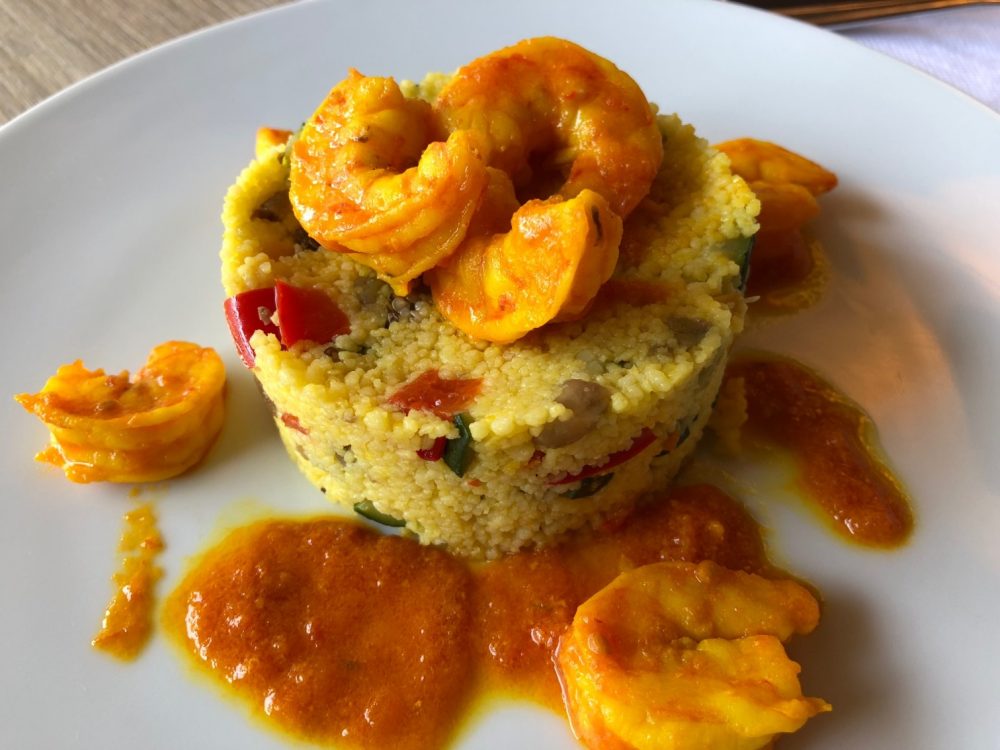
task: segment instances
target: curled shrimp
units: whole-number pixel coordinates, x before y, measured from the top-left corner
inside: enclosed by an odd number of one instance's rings
[[[376,270],[400,294],[407,294],[411,281],[449,255],[463,239],[488,181],[479,135],[470,131],[453,131],[445,141],[432,141],[435,120],[429,104],[417,99],[406,99],[392,78],[365,77],[352,68],[347,78],[335,87],[312,116],[293,143],[289,195],[295,214],[306,231],[326,248],[350,252],[357,261]]]
[[[542,198],[555,193],[569,198],[588,188],[603,196],[623,219],[648,192],[662,160],[662,142],[652,109],[636,82],[608,61],[569,41],[548,37],[526,40],[478,59],[458,70],[435,100],[434,107],[449,132],[473,130],[487,135],[487,163],[509,174],[518,189]]]
[[[820,214],[820,206],[817,197],[833,189],[839,183],[836,174],[800,155],[773,143],[747,138],[741,138],[716,145],[717,149],[729,157],[733,173],[745,179],[760,201],[761,209],[758,218],[760,229],[756,237],[747,290],[750,295],[760,297],[765,307],[793,309],[809,304],[821,288],[823,276],[823,258],[817,246],[808,241],[803,231],[805,226]]]
[[[610,208],[606,200],[594,191],[585,189],[572,199],[531,200],[516,211],[508,233],[473,237],[442,265],[426,274],[438,310],[458,328],[474,337],[501,343],[512,341],[549,322],[575,320],[585,313],[601,285],[611,276],[617,261],[623,221]]]
[[[509,342],[548,322],[578,319],[616,266],[622,221],[648,192],[662,160],[662,142],[652,109],[636,83],[611,63],[570,42],[552,38],[530,39],[479,59],[459,70],[431,104],[405,97],[391,78],[367,78],[353,70],[330,94],[293,142],[289,196],[297,218],[312,238],[376,270],[400,295],[408,292],[411,282],[425,272],[440,311],[457,327],[475,338]]]
[[[626,572],[579,607],[570,628],[560,641],[555,661],[574,732],[592,750],[644,749],[671,750],[755,750],[769,746],[775,734],[797,731],[811,716],[831,709],[823,700],[803,697],[798,679],[799,666],[787,658],[781,642],[796,633],[809,633],[818,623],[818,604],[809,592],[790,580],[772,580],[706,563],[666,562],[642,567]]]
[[[131,378],[126,371],[113,376],[101,370],[87,370],[80,361],[61,366],[38,394],[18,394],[14,399],[44,422],[51,432],[50,446],[35,456],[38,460],[59,466],[71,481],[150,482],[176,476],[198,463],[209,451],[223,424],[225,375],[223,363],[214,350],[185,342],[171,341],[153,348],[144,367]]]
[[[823,167],[798,154],[773,143],[749,138],[741,138],[717,144],[715,148],[726,154],[730,159],[732,171],[750,183],[759,182],[778,184],[795,184],[807,189],[814,197],[834,189],[838,182],[836,175]]]
[[[718,144],[714,146],[729,157],[733,173],[744,178],[761,201],[761,213],[758,218],[763,231],[781,231],[796,230],[818,215],[820,210],[816,197],[835,188],[838,182],[834,173],[800,155],[773,143],[749,138],[742,138]]]
[[[529,39],[479,59],[460,69],[436,97],[434,107],[448,130],[485,133],[485,157],[491,169],[490,188],[473,222],[499,225],[512,206],[516,209],[506,232],[484,237],[473,233],[444,264],[427,275],[437,307],[450,322],[473,337],[498,342],[509,342],[551,321],[579,319],[616,265],[623,219],[648,192],[662,160],[662,142],[651,107],[636,82],[609,62],[571,42],[550,38]],[[516,189],[524,194],[550,196],[517,207]]]

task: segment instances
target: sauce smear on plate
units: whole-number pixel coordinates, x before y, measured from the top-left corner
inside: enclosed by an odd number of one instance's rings
[[[413,749],[441,746],[449,736],[470,692],[469,607],[470,574],[465,565],[445,553],[400,537],[384,536],[348,521],[325,519],[310,521],[267,520],[236,531],[208,553],[171,596],[164,611],[167,628],[223,685],[281,728],[312,741],[335,742],[343,746]]]
[[[562,712],[552,656],[559,637],[570,624],[577,606],[625,570],[661,560],[712,560],[730,568],[774,574],[764,556],[759,529],[742,507],[713,486],[675,488],[670,496],[635,513],[624,524],[600,534],[583,534],[554,549],[516,554],[497,562],[474,566],[403,537],[388,537],[341,519],[263,521],[234,532],[204,556],[167,600],[164,626],[185,651],[218,682],[278,728],[311,741],[366,748],[431,748],[446,745],[475,696],[489,691],[524,696]]]
[[[113,579],[116,589],[107,607],[100,630],[92,641],[92,646],[122,660],[131,660],[138,656],[148,640],[153,628],[154,590],[162,572],[155,562],[155,557],[163,548],[163,541],[157,526],[152,505],[144,504],[123,515],[124,527],[118,550],[124,553],[120,570],[114,574]]]
[[[827,274],[824,250],[818,241],[808,238],[802,230],[766,230],[762,228],[757,234],[752,256],[746,294],[752,297],[759,297],[752,307],[753,312],[776,313],[792,313],[809,307],[821,297]]]
[[[804,367],[789,360],[769,357],[757,359],[743,359],[728,366],[727,378],[743,378],[748,405],[748,433],[753,438],[791,453],[796,464],[798,484],[809,498],[829,517],[837,531],[853,541],[869,546],[889,548],[904,544],[913,529],[913,517],[905,491],[891,470],[879,459],[875,426],[863,410],[832,386]]]

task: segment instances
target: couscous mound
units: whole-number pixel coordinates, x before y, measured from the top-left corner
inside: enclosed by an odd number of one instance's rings
[[[224,208],[223,284],[230,297],[283,284],[326,293],[346,317],[346,332],[321,345],[306,341],[286,347],[267,324],[251,334],[253,371],[274,410],[275,422],[291,457],[313,484],[337,502],[462,555],[487,558],[552,541],[568,530],[597,525],[628,512],[644,494],[667,486],[697,442],[710,415],[734,337],[742,328],[745,311],[742,289],[759,203],[743,180],[731,174],[728,161],[674,116],[658,116],[665,157],[649,194],[626,220],[617,268],[581,321],[549,324],[512,343],[499,344],[473,339],[443,319],[424,286],[400,297],[371,270],[344,255],[318,248],[298,224],[288,201],[289,169],[285,142],[263,148],[229,191]],[[402,393],[418,378],[448,385],[460,380],[466,395],[446,394],[459,408],[413,408]],[[405,89],[409,95],[431,97],[442,79],[433,78]]]

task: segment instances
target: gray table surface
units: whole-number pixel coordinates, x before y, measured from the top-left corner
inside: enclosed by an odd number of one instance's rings
[[[76,81],[126,57],[186,33],[262,9],[284,4],[290,0],[0,0],[0,124]],[[939,77],[1000,111],[1000,76],[996,72],[1000,63],[1000,6],[974,8],[889,20],[843,32],[862,44],[889,54]]]
[[[284,4],[285,0],[0,0],[0,125],[40,101],[82,78],[124,58],[186,33],[262,9]]]

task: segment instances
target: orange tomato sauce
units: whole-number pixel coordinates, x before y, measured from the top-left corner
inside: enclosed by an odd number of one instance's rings
[[[767,357],[741,360],[730,364],[726,378],[743,378],[748,405],[748,432],[752,439],[788,452],[794,459],[797,472],[797,483],[804,493],[830,520],[837,531],[853,541],[870,546],[888,548],[903,544],[913,529],[913,517],[905,491],[889,467],[879,459],[875,426],[862,409],[811,371],[789,360]]]
[[[498,692],[514,692],[561,711],[560,691],[552,667],[553,652],[561,635],[570,624],[578,606],[626,570],[659,561],[714,561],[726,567],[764,574],[772,570],[765,555],[759,527],[740,504],[712,485],[674,487],[668,496],[636,511],[617,527],[597,533],[578,534],[560,546],[540,551],[524,552],[481,566],[476,573],[474,636],[480,671],[485,683]]]
[[[762,229],[756,236],[751,262],[747,291],[748,295],[766,295],[804,282],[816,266],[809,250],[808,244],[800,230],[783,230],[769,231]]]
[[[108,605],[99,631],[92,641],[92,646],[122,660],[131,660],[138,656],[150,637],[153,627],[153,613],[155,601],[155,585],[163,573],[154,560],[163,547],[163,540],[156,524],[156,518],[151,505],[144,504],[123,515],[124,527],[118,550],[124,553],[120,570],[113,575],[115,591]]]
[[[817,240],[809,238],[803,229],[789,229],[769,230],[763,228],[757,233],[751,259],[746,294],[755,300],[751,308],[754,313],[775,314],[791,313],[807,308],[816,303],[823,293],[828,273],[828,266],[823,248]]]
[[[662,560],[713,560],[728,567],[757,572],[769,572],[758,527],[740,505],[712,486],[682,487],[600,534],[582,534],[550,550],[517,554],[497,562],[474,566],[404,537],[387,537],[346,520],[264,521],[234,532],[202,558],[166,601],[164,627],[185,652],[218,683],[277,728],[311,741],[360,748],[431,748],[445,746],[476,697],[488,691],[522,695],[561,712],[560,692],[552,663],[553,650],[579,604],[628,568]]]

